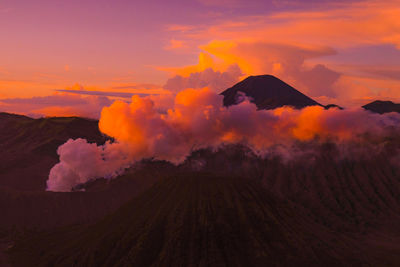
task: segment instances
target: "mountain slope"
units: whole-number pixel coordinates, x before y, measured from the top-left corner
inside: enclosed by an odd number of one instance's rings
[[[106,139],[98,129],[98,121],[74,117],[62,118],[48,118],[34,119],[18,115],[4,113],[0,113],[0,187],[7,187],[18,190],[36,190],[41,191],[45,190],[45,184],[51,167],[58,162],[57,147],[64,143],[70,138],[86,138],[89,142],[104,143]]]
[[[288,162],[282,161],[280,157],[263,159],[252,153],[247,149],[236,146],[231,146],[216,152],[204,150],[193,153],[188,159],[187,163],[189,166],[201,160],[204,169],[219,175],[236,175],[260,181],[271,192],[278,196],[311,213],[318,223],[329,226],[332,230],[354,232],[370,231],[367,225],[375,227],[386,222],[383,218],[391,217],[391,221],[400,221],[400,173],[397,158],[393,158],[400,146],[400,141],[399,137],[388,142],[385,148],[381,147],[380,153],[371,150],[364,152],[370,156],[362,158],[356,154],[350,159],[342,159],[343,151],[331,144],[324,144],[319,146],[310,144],[304,145],[300,148],[313,148],[314,153]]]
[[[238,92],[243,92],[246,96],[251,98],[251,101],[257,105],[258,109],[273,109],[284,106],[291,106],[297,108],[303,108],[307,106],[320,105],[320,104],[308,97],[274,76],[268,75],[261,75],[259,76],[251,76],[233,86],[221,93],[224,97],[224,106],[230,106],[236,104],[239,96]]]
[[[373,102],[372,102],[363,106],[362,107],[367,110],[369,110],[373,112],[381,114],[393,112],[397,112],[400,113],[400,104],[393,103],[392,101],[382,101],[378,100]]]
[[[156,182],[168,169],[153,164],[142,170],[137,170],[133,173],[129,172],[117,179],[111,180],[100,179],[93,184],[88,185],[85,192],[77,192],[63,193],[57,192],[17,191],[8,189],[0,188],[0,208],[1,212],[0,231],[13,229],[17,230],[26,229],[49,229],[74,224],[79,224],[97,221],[110,212],[114,211],[127,201],[143,192]]]
[[[15,266],[124,266],[260,266],[271,265],[334,266],[343,265],[398,266],[400,262],[400,173],[397,164],[388,160],[400,145],[398,138],[390,141],[380,153],[373,153],[367,158],[340,159],[334,146],[327,144],[313,148],[321,154],[286,163],[277,158],[261,159],[244,147],[230,146],[218,151],[204,150],[194,152],[183,165],[160,168],[160,172],[152,172],[157,165],[147,165],[141,170],[147,177],[136,171],[131,174],[139,182],[152,178],[160,181],[147,191],[143,188],[135,193],[136,196],[114,213],[89,226],[77,226],[24,235],[10,252]],[[87,208],[90,202],[93,210],[101,208],[108,200],[113,201],[126,189],[125,197],[137,187],[123,183],[110,195],[95,196],[91,190],[103,187],[95,183],[87,187],[90,195],[83,193],[64,193],[72,199],[60,204],[60,212],[54,214],[63,218],[73,216],[73,197],[87,196],[74,201]],[[192,169],[200,163],[206,172]],[[77,206],[79,213],[85,213],[84,209]],[[112,183],[121,183],[119,178]]]
[[[12,262],[17,266],[25,266],[29,264],[36,266],[255,266],[299,264],[305,266],[315,264],[330,265],[342,262],[359,264],[363,256],[359,255],[352,242],[339,234],[335,235],[323,227],[309,221],[289,206],[277,200],[255,181],[231,177],[222,177],[198,172],[183,174],[167,178],[154,186],[140,197],[132,200],[116,212],[98,223],[87,227],[73,227],[59,230],[46,234],[41,233],[29,238],[24,238],[11,250]]]

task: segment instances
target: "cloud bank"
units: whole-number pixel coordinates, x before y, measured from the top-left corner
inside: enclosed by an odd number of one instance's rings
[[[290,148],[300,143],[316,143],[333,142],[340,146],[351,147],[347,144],[369,147],[375,152],[386,143],[386,138],[400,133],[400,114],[377,115],[361,109],[349,109],[343,110],[333,109],[325,110],[317,105],[300,110],[284,107],[273,110],[264,110],[258,111],[255,105],[247,101],[228,108],[222,105],[222,97],[208,88],[186,89],[176,95],[173,105],[166,112],[160,113],[157,109],[157,98],[133,96],[131,103],[116,101],[111,105],[103,109],[99,123],[101,132],[115,138],[116,142],[100,146],[89,144],[84,140],[71,140],[59,148],[60,161],[51,171],[47,184],[49,191],[69,191],[77,184],[103,177],[110,178],[119,174],[130,165],[145,158],[152,158],[160,160],[167,160],[175,164],[182,163],[193,150],[211,147],[216,148],[224,144],[244,144],[263,157],[278,151],[282,156],[291,156]],[[275,147],[285,148],[280,153]]]
[[[187,41],[190,47],[200,47],[203,53],[223,61],[225,65],[236,63],[246,75],[272,74],[282,79],[322,104],[329,104],[333,103],[346,107],[360,106],[377,99],[400,99],[400,84],[398,78],[398,64],[393,60],[399,56],[400,41],[398,33],[400,28],[397,17],[400,10],[398,0],[386,1],[366,0],[368,1],[353,1],[331,2],[309,8],[310,1],[299,3],[298,8],[275,10],[270,13],[237,16],[233,21],[231,15],[199,25],[175,25],[175,29],[185,29],[173,32],[174,37]],[[275,1],[284,6],[296,1]],[[212,69],[220,71],[220,66],[213,64]],[[247,2],[238,1],[248,7]]]

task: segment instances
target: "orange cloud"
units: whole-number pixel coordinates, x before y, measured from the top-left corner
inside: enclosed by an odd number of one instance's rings
[[[131,103],[116,101],[110,106],[103,109],[99,123],[100,130],[107,135],[115,138],[116,142],[103,145],[89,144],[83,139],[71,140],[59,148],[60,162],[51,170],[48,182],[48,190],[68,191],[76,184],[102,177],[114,177],[130,164],[145,158],[152,158],[170,161],[177,164],[182,162],[193,150],[201,148],[216,148],[221,145],[240,143],[246,145],[255,152],[264,155],[277,153],[283,157],[305,156],[308,148],[310,154],[315,154],[320,146],[327,143],[336,145],[340,152],[338,157],[346,157],[346,151],[368,148],[375,153],[388,141],[387,137],[398,136],[399,129],[400,114],[394,113],[383,115],[375,114],[360,108],[341,110],[334,108],[327,110],[319,106],[307,107],[299,111],[286,106],[275,110],[257,110],[256,106],[248,101],[227,108],[222,105],[222,96],[207,88],[197,89],[189,89],[179,92],[174,101],[166,113],[157,112],[157,100],[149,98],[132,97]],[[80,155],[93,154],[93,157],[82,157],[86,163],[76,160],[76,153]],[[296,153],[291,153],[293,148],[301,151]],[[362,157],[368,156],[363,149]],[[95,157],[95,162],[91,161]]]
[[[170,40],[169,44],[165,46],[164,45],[164,49],[168,50],[172,50],[177,49],[187,48],[187,46],[184,41],[180,40],[177,40],[174,39]]]
[[[229,65],[236,63],[247,75],[258,75],[268,73],[278,75],[285,68],[293,68],[302,67],[303,63],[308,59],[317,58],[323,56],[332,55],[336,53],[332,48],[324,46],[298,45],[292,45],[276,43],[259,42],[251,41],[242,42],[226,41],[214,41],[200,47],[208,53],[221,60],[226,64]]]
[[[258,111],[255,105],[247,101],[243,102],[238,105],[227,108],[222,106],[222,97],[209,89],[204,88],[199,90],[189,89],[182,91],[177,94],[173,105],[166,114],[160,113],[155,109],[156,103],[149,98],[133,97],[131,103],[117,101],[109,107],[103,109],[99,125],[102,132],[132,146],[134,153],[139,153],[140,157],[148,157],[154,153],[158,155],[160,159],[176,160],[181,161],[194,145],[205,146],[219,144],[224,141],[235,142],[244,141],[252,147],[263,150],[275,143],[287,144],[294,140],[307,141],[319,138],[326,140],[339,140],[343,141],[361,137],[364,132],[381,133],[381,123],[394,123],[385,121],[386,117],[370,113],[359,108],[346,110],[332,109],[327,110],[319,106],[306,107],[300,111],[286,106],[275,110],[264,110]],[[366,122],[378,120],[377,125]],[[400,116],[395,114],[396,119]]]
[[[156,67],[157,70],[164,71],[169,73],[172,75],[180,75],[186,77],[195,72],[201,72],[208,68],[212,68],[215,70],[221,70],[221,66],[226,67],[224,62],[216,62],[216,59],[214,58],[208,53],[200,52],[198,58],[198,64],[196,65],[187,66],[183,67],[161,67],[163,66]]]
[[[400,48],[400,22],[398,18],[400,11],[400,6],[397,0],[383,2],[372,0],[360,2],[343,3],[331,6],[325,10],[317,9],[313,11],[293,11],[261,16],[243,16],[234,21],[224,21],[210,25],[191,26],[180,34],[181,39],[204,44],[199,46],[202,51],[199,56],[199,63],[194,66],[187,66],[179,68],[159,68],[165,71],[187,77],[192,73],[201,72],[210,67],[215,71],[225,71],[231,64],[237,64],[245,75],[272,74],[289,83],[304,93],[325,104],[334,103],[344,106],[358,105],[377,97],[395,100],[399,98],[400,84],[397,82],[399,71],[382,71],[382,66],[376,66],[378,70],[368,73],[370,77],[354,75],[354,71],[331,65],[323,64],[323,57],[336,55],[335,48],[345,48],[369,45],[391,44]]]
[[[176,83],[180,81],[180,91],[186,87],[193,87],[197,88],[207,86],[215,88],[220,92],[229,87],[240,78],[249,75],[272,74],[284,80],[312,97],[318,97],[323,96],[336,97],[336,92],[333,86],[340,78],[341,74],[321,64],[313,65],[307,64],[307,60],[329,55],[334,55],[335,51],[331,48],[322,46],[300,45],[296,46],[292,45],[272,43],[254,42],[214,41],[201,47],[205,51],[200,54],[198,65],[179,68],[167,69],[172,72],[181,73],[181,77],[187,77],[186,79],[174,77],[168,80],[164,88],[169,89],[172,82]],[[228,83],[217,86],[212,86],[214,76],[210,75],[202,75],[200,86],[193,82],[194,77],[200,78],[200,73],[206,73],[207,69],[215,72],[228,73],[231,71],[231,66],[238,66],[240,70],[236,76],[237,78]],[[223,80],[221,76],[217,79]],[[184,84],[183,81],[189,81]]]

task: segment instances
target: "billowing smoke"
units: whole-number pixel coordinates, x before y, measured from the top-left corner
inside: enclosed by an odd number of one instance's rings
[[[301,110],[285,107],[272,110],[257,110],[255,105],[246,100],[237,105],[227,108],[222,105],[222,97],[208,88],[202,89],[187,89],[177,94],[173,106],[166,112],[158,112],[156,98],[133,96],[131,103],[116,101],[110,106],[103,109],[99,123],[100,130],[105,134],[114,138],[115,142],[109,142],[104,145],[88,144],[84,139],[70,140],[59,148],[60,162],[52,168],[47,182],[48,190],[55,191],[70,191],[75,185],[102,177],[111,178],[120,174],[133,163],[145,158],[164,159],[176,164],[182,163],[193,150],[211,147],[215,148],[225,144],[244,144],[260,155],[265,156],[271,153],[278,153],[287,158],[300,153],[302,149],[292,150],[294,144],[315,142],[319,143],[332,142],[344,147],[348,144],[358,144],[361,149],[367,144],[377,149],[383,145],[387,136],[400,133],[400,114],[377,115],[361,109],[349,109],[345,110],[333,109],[326,110],[318,106],[307,107]]]
[[[104,145],[100,146],[96,144],[91,144],[83,139],[79,139],[73,140],[71,139],[59,147],[57,152],[60,157],[60,162],[51,169],[49,178],[47,182],[47,189],[53,191],[70,191],[74,186],[99,177],[110,178],[114,178],[123,172],[125,168],[129,167],[131,161],[121,144],[117,143],[112,144],[108,142]]]

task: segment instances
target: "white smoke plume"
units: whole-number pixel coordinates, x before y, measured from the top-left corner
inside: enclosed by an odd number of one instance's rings
[[[123,148],[119,143],[107,143],[101,146],[97,146],[97,144],[91,144],[83,139],[78,139],[74,140],[70,139],[64,144],[59,147],[57,152],[60,157],[60,163],[57,164],[51,169],[47,185],[48,190],[53,191],[61,191],[59,192],[70,191],[76,185],[101,177],[108,178],[114,178],[123,172],[125,168],[129,167],[131,160]]]

